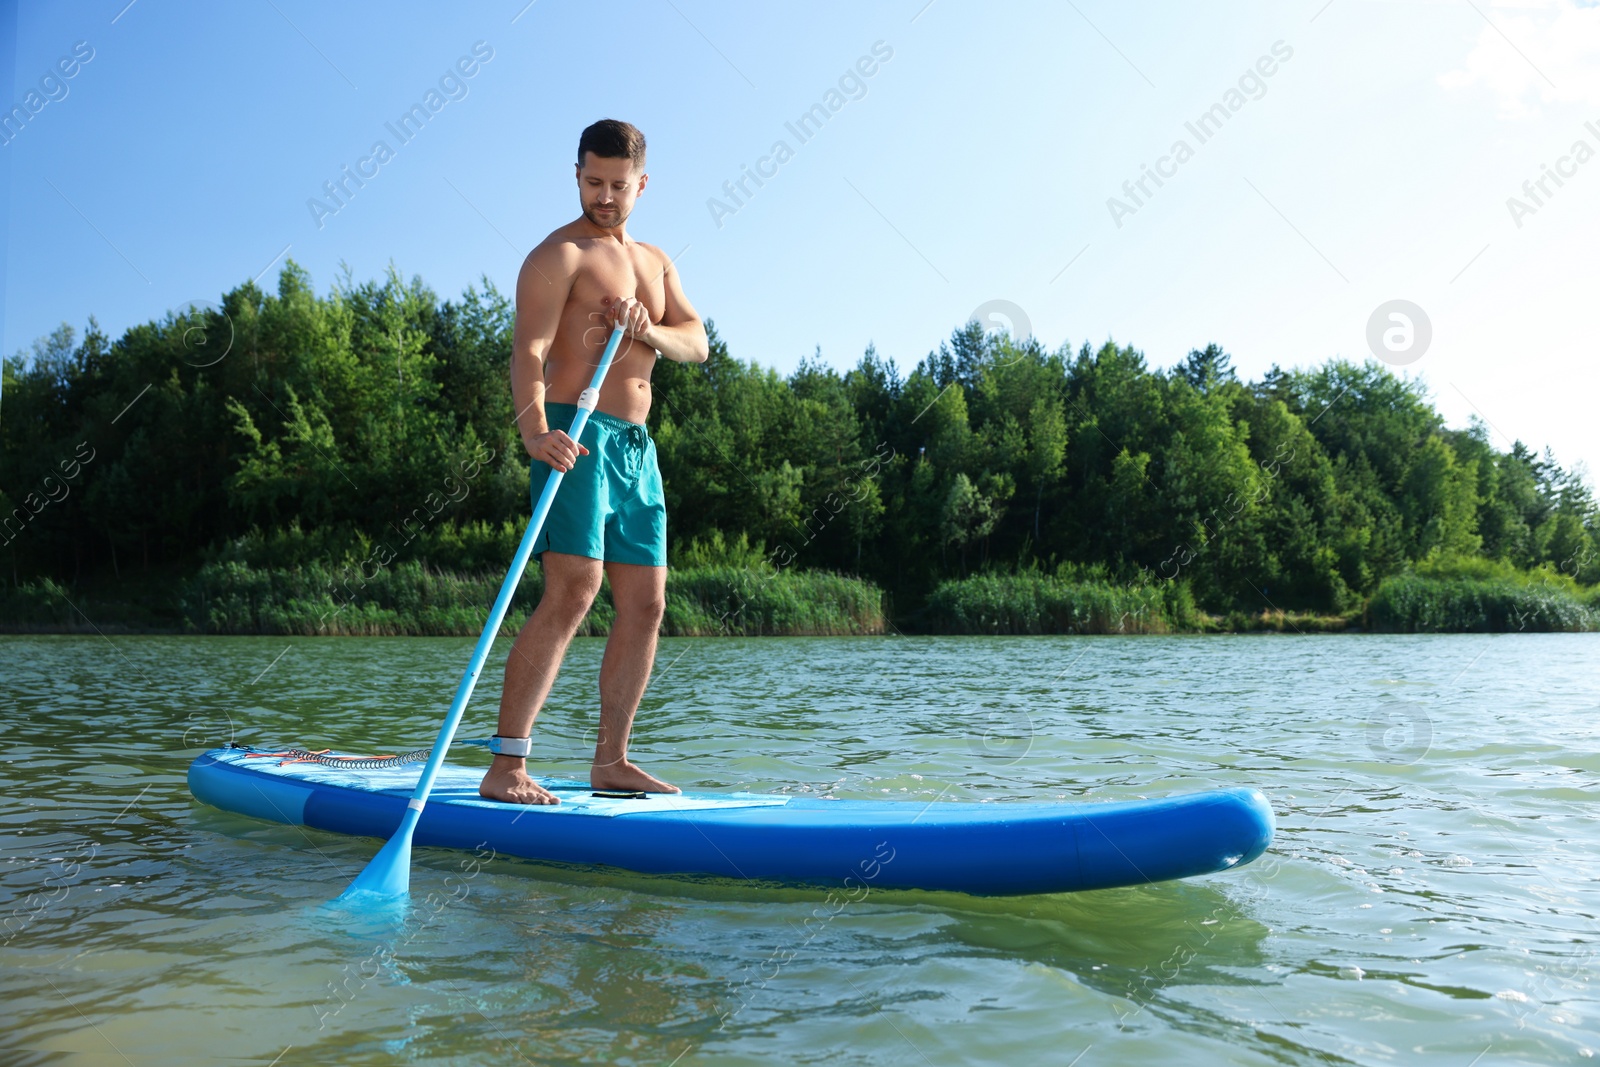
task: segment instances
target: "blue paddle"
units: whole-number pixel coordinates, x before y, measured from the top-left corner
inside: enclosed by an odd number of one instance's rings
[[[398,829],[335,903],[347,906],[389,903],[408,894],[412,836],[490,649],[496,637],[565,473],[553,469],[543,490],[458,689]],[[568,434],[576,444],[598,400],[600,389],[625,333],[621,324],[614,328],[589,387],[580,396]]]

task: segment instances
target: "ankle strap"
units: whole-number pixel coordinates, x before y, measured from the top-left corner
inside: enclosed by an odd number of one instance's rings
[[[531,752],[531,736],[517,738],[504,736],[496,734],[490,740],[488,746],[490,751],[496,755],[502,755],[511,757],[526,758]]]

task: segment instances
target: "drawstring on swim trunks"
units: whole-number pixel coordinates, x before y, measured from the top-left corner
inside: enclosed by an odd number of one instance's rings
[[[647,439],[647,433],[644,426],[635,424],[628,427],[628,447],[626,453],[626,468],[627,474],[630,479],[636,480],[643,471],[643,457]]]

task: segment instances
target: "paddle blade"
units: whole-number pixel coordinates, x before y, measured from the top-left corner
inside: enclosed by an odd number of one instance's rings
[[[354,910],[382,904],[390,904],[408,895],[413,832],[419,816],[417,809],[408,807],[399,827],[347,889],[334,903]]]

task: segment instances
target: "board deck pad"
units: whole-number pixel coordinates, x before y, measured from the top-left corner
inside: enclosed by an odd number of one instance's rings
[[[508,805],[540,814],[580,814],[607,817],[660,809],[679,811],[785,805],[791,798],[781,795],[734,792],[716,793],[646,794],[643,799],[596,796],[590,783],[569,779],[535,777],[536,782],[562,799],[559,805]],[[373,769],[346,768],[313,762],[285,762],[269,753],[241,750],[222,750],[218,761],[297,782],[409,798],[416,787],[419,764],[409,764]],[[445,802],[467,806],[502,809],[509,803],[482,798],[477,791],[484,769],[443,764],[428,803]]]

